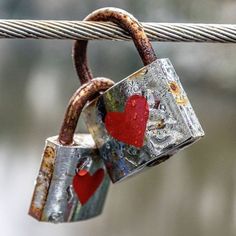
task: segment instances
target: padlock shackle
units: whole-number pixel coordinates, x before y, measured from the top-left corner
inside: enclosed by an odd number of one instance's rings
[[[81,86],[73,95],[70,100],[65,114],[64,119],[59,135],[59,140],[60,144],[65,145],[69,145],[73,144],[73,138],[80,115],[83,108],[87,102],[88,101],[100,92],[106,90],[115,84],[112,80],[104,78],[96,78]]]
[[[109,21],[113,22],[117,24],[129,33],[132,38],[142,60],[144,65],[148,65],[157,59],[153,48],[147,36],[144,31],[143,27],[135,17],[129,13],[121,9],[117,8],[107,7],[109,8],[103,8],[96,10],[87,16],[84,20],[87,21]],[[88,41],[86,40],[77,40],[74,45],[73,51],[73,55],[75,67],[78,75],[82,84],[87,82],[93,78],[92,74],[88,67],[87,58],[86,54]]]

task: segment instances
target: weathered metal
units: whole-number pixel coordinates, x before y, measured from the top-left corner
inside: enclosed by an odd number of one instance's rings
[[[88,15],[83,21],[110,21],[115,23],[127,31],[132,38],[135,45],[144,64],[145,65],[149,64],[155,60],[156,60],[156,56],[151,44],[149,40],[144,31],[144,29],[141,24],[134,16],[127,12],[121,9],[117,8],[107,7],[109,8],[102,8],[95,11]],[[93,78],[91,71],[89,69],[87,61],[87,48],[88,40],[77,40],[74,45],[73,51],[73,55],[75,67],[78,75],[82,84],[87,82]]]
[[[90,134],[74,134],[75,129],[81,112],[88,99],[94,97],[99,91],[103,91],[114,84],[111,80],[103,78],[97,78],[84,85],[75,92],[69,103],[59,136],[52,137],[47,139],[42,161],[36,183],[31,205],[29,210],[29,214],[38,220],[56,223],[61,222],[70,222],[83,220],[91,218],[100,214],[102,210],[109,185],[109,179],[103,162],[98,153],[99,153]]]
[[[116,182],[134,174],[145,168],[158,164],[171,156],[179,150],[189,145],[202,137],[204,133],[177,75],[169,59],[159,59],[146,66],[115,85],[101,95],[85,107],[84,111],[84,115],[89,131],[92,135],[99,149],[107,168],[109,174],[112,181]]]
[[[89,100],[95,96],[99,94],[99,92],[103,91],[111,87],[115,83],[111,80],[106,78],[99,77],[101,78],[97,78],[93,79],[89,82],[83,85],[76,91],[72,97],[69,102],[61,129],[59,135],[59,140],[61,144],[65,145],[69,145],[73,143],[73,137],[77,124],[80,114],[84,106],[87,102]]]
[[[46,141],[45,149],[42,162],[36,182],[35,188],[29,212],[29,214],[38,220],[55,223],[64,222],[71,222],[89,219],[98,215],[101,214],[109,186],[110,181],[96,147],[92,138],[89,134],[76,134],[74,137],[74,142],[73,146],[64,146],[59,143],[58,136],[48,138]],[[73,183],[79,177],[79,171],[81,166],[88,172],[91,177],[99,170],[104,171],[104,177],[96,190],[86,202],[81,203],[81,202],[75,189]]]

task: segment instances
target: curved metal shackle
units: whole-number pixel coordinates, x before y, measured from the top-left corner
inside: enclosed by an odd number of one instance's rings
[[[157,59],[154,51],[150,41],[144,31],[143,27],[135,17],[129,13],[121,9],[117,8],[107,7],[109,8],[103,8],[96,10],[87,16],[84,20],[87,21],[109,21],[113,22],[117,24],[129,33],[132,38],[142,60],[144,65],[148,65]],[[86,53],[87,49],[88,40],[77,40],[74,45],[73,51],[73,55],[75,67],[78,75],[82,84],[87,82],[93,78],[92,74],[88,66]]]
[[[73,138],[80,115],[83,108],[87,102],[88,101],[95,96],[98,92],[106,90],[114,85],[113,81],[109,79],[99,77],[101,78],[96,78],[81,86],[74,94],[70,100],[65,114],[64,119],[59,135],[59,142],[63,145],[69,145],[73,144]]]

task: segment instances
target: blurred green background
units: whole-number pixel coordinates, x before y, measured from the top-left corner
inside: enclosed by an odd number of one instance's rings
[[[39,223],[27,215],[33,189],[34,180],[37,174],[45,139],[58,133],[69,98],[79,85],[73,66],[71,58],[72,41],[46,40],[2,40],[0,42],[0,173],[0,223],[1,235],[8,236],[32,235],[37,236],[58,235],[109,236],[132,235],[141,236],[145,235],[176,236],[209,236],[236,235],[236,123],[236,45],[231,44],[153,43],[158,56],[170,58],[185,88],[206,133],[206,137],[186,150],[182,151],[166,162],[144,173],[119,184],[111,186],[103,214],[95,219],[79,223],[55,225]],[[232,0],[196,0],[192,1],[182,0],[122,0],[118,1],[106,0],[63,0],[59,1],[53,0],[28,1],[24,0],[0,0],[0,19],[36,19],[81,20],[93,10],[106,6],[120,7],[134,14],[141,21],[152,22],[221,23],[236,23],[236,2]],[[142,67],[142,64],[132,43],[126,42],[94,41],[89,44],[89,60],[95,76],[106,76],[118,81]],[[85,124],[81,120],[77,131],[86,132]]]

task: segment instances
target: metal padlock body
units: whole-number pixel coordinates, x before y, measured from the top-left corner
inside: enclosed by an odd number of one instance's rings
[[[168,158],[181,149],[189,145],[205,135],[175,71],[169,59],[158,59],[116,84],[88,105],[84,110],[84,115],[89,131],[92,135],[99,149],[104,161],[111,179],[114,182],[122,180],[146,167],[152,166],[161,162]],[[110,130],[108,131],[105,121],[108,113],[121,113],[126,112],[128,106],[127,104],[129,99],[137,95],[146,99],[149,112],[147,119],[142,147],[136,147],[135,143],[132,145],[126,143],[113,137]],[[125,131],[119,135],[130,136],[129,132]],[[126,114],[130,118],[132,115],[135,123],[135,114]],[[136,126],[138,137],[139,128],[140,127]],[[141,112],[145,113],[145,109]],[[128,139],[126,136],[122,138]]]
[[[107,174],[102,161],[98,154],[98,151],[90,134],[76,134],[74,137],[74,143],[70,146],[63,146],[58,141],[58,136],[51,137],[46,140],[45,149],[38,176],[36,181],[35,188],[30,208],[29,214],[38,220],[56,223],[63,222],[73,222],[87,219],[101,214],[109,186],[109,178]],[[77,167],[82,164],[87,171],[86,178],[78,176]],[[80,192],[79,188],[89,186],[90,188],[89,195],[83,195],[83,188]],[[92,177],[96,177],[92,190],[88,182],[93,181]]]

